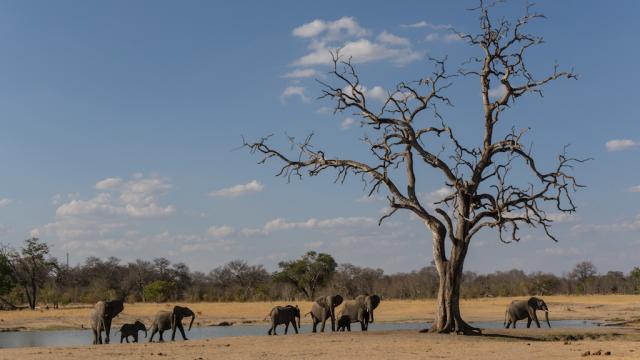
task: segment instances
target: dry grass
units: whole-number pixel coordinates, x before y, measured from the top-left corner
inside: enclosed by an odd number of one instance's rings
[[[604,295],[600,296],[550,296],[544,297],[550,308],[550,316],[551,320],[570,319],[583,319],[629,321],[640,317],[640,296],[628,295]],[[45,310],[0,311],[0,328],[42,329],[55,328],[79,328],[87,325],[90,306],[71,306],[66,308]],[[252,302],[250,303],[199,303],[185,304],[197,313],[196,324],[202,326],[227,321],[238,323],[251,323],[262,322],[273,306],[286,304],[282,302]],[[383,300],[376,314],[376,320],[384,322],[428,321],[434,317],[435,300]],[[506,305],[515,298],[485,298],[479,299],[463,300],[461,305],[463,317],[469,321],[503,321]],[[148,323],[156,312],[171,308],[172,304],[159,304],[137,303],[135,304],[126,304],[123,313],[114,321],[114,325],[139,319]],[[311,302],[298,302],[303,314],[311,308]],[[303,323],[310,321],[303,318]]]

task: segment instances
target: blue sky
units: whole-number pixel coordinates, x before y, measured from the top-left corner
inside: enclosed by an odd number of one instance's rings
[[[4,1],[0,3],[0,227],[0,241],[13,247],[34,233],[51,244],[56,257],[69,252],[72,264],[90,256],[116,256],[124,260],[163,256],[205,271],[238,257],[274,269],[278,261],[297,257],[309,250],[330,252],[338,261],[383,268],[386,272],[409,271],[430,263],[431,235],[405,212],[379,228],[376,223],[385,202],[363,199],[362,185],[357,179],[335,186],[330,175],[288,183],[274,176],[277,164],[257,165],[259,159],[238,148],[242,135],[251,140],[273,132],[275,144],[286,145],[285,133],[301,137],[314,130],[317,142],[331,154],[361,156],[364,150],[358,140],[363,134],[356,115],[327,113],[330,103],[316,99],[321,90],[314,78],[327,79],[326,48],[343,45],[352,51],[363,82],[373,97],[402,80],[414,80],[432,71],[426,58],[448,56],[451,70],[475,51],[449,35],[449,25],[463,32],[477,30],[477,14],[466,11],[475,2],[373,1],[274,2],[146,1]],[[482,233],[474,240],[465,269],[482,272],[520,268],[529,271],[567,272],[577,261],[592,260],[600,270],[627,270],[640,265],[640,121],[638,114],[640,72],[636,65],[640,52],[636,37],[640,30],[637,2],[539,1],[535,8],[549,17],[529,28],[547,41],[530,53],[531,68],[540,75],[556,62],[581,74],[579,81],[560,81],[548,87],[543,98],[523,99],[505,119],[505,126],[531,127],[530,140],[542,164],[550,164],[563,145],[570,142],[572,154],[596,159],[575,170],[587,188],[577,194],[578,215],[558,218],[554,231],[560,241],[556,244],[532,230],[518,244],[501,244],[493,232]],[[449,93],[456,107],[446,110],[446,118],[465,140],[477,141],[481,102],[476,80],[458,79]],[[441,177],[421,177],[419,187],[426,196],[436,196],[443,185]],[[513,0],[499,10],[510,17],[520,15],[525,3]]]

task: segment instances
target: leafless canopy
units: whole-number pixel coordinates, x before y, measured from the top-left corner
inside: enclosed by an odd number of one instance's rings
[[[369,102],[358,75],[350,59],[343,59],[337,50],[333,54],[333,68],[330,73],[336,81],[335,85],[322,82],[322,97],[335,101],[334,112],[353,111],[362,117],[362,124],[377,134],[376,138],[364,137],[364,142],[371,150],[373,161],[368,163],[347,159],[327,158],[322,150],[318,150],[311,144],[313,133],[301,142],[289,139],[298,152],[293,158],[267,145],[268,136],[253,143],[244,143],[251,151],[263,154],[262,163],[275,157],[284,163],[278,174],[285,177],[309,175],[314,176],[329,168],[337,170],[337,181],[344,181],[349,174],[362,175],[369,183],[369,195],[376,193],[382,186],[386,188],[391,211],[382,217],[380,222],[400,209],[410,210],[428,224],[446,225],[451,242],[468,242],[482,227],[497,228],[502,241],[518,240],[519,224],[542,227],[548,236],[555,240],[549,229],[552,220],[544,210],[543,202],[551,202],[559,212],[572,213],[576,208],[571,195],[580,186],[568,171],[575,163],[584,161],[567,156],[564,150],[558,157],[557,165],[549,171],[539,169],[530,151],[522,140],[527,130],[518,131],[514,129],[500,136],[494,132],[502,114],[521,96],[532,93],[542,96],[542,86],[559,78],[577,78],[573,71],[560,71],[556,64],[548,76],[539,79],[528,70],[524,58],[529,48],[543,42],[541,38],[524,32],[525,25],[544,16],[528,10],[514,25],[503,18],[494,25],[488,14],[488,7],[481,3],[479,8],[482,32],[476,35],[457,33],[467,43],[482,50],[482,56],[471,58],[455,75],[472,76],[480,78],[483,107],[484,134],[481,146],[467,147],[460,142],[438,110],[439,105],[452,106],[451,100],[445,95],[445,90],[452,85],[452,75],[447,73],[444,60],[431,59],[436,67],[430,76],[416,81],[399,83],[379,109]],[[440,171],[452,192],[433,209],[424,205],[417,193],[415,171],[416,161]],[[533,174],[535,181],[524,188],[509,182],[508,175],[517,162],[523,165]],[[430,150],[430,137],[446,137],[450,143],[448,155],[441,149]],[[469,230],[464,238],[456,238],[453,229],[454,223],[463,219],[468,223]],[[401,167],[406,170],[406,189],[402,189],[392,177],[393,170]],[[462,198],[468,200],[469,214],[458,206],[457,201]],[[503,86],[503,92],[495,98],[490,95],[491,87]],[[503,237],[503,232],[510,228],[510,237]]]

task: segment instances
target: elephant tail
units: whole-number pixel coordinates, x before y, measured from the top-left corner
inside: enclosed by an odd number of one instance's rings
[[[313,313],[311,311],[304,314],[305,319],[306,318],[308,314],[309,315]]]

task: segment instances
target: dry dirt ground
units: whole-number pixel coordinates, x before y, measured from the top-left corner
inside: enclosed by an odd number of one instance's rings
[[[412,331],[398,331],[362,333],[358,331],[345,334],[306,334],[282,336],[234,337],[159,344],[142,344],[10,349],[0,350],[0,359],[96,359],[104,357],[146,359],[267,359],[290,358],[294,359],[343,358],[356,353],[366,358],[381,359],[485,359],[508,358],[520,359],[613,358],[640,359],[640,296],[549,296],[544,299],[549,304],[551,319],[588,319],[620,324],[625,327],[602,327],[590,329],[519,329],[485,331],[482,337],[469,337],[450,335],[422,334]],[[89,307],[70,307],[56,310],[0,312],[0,327],[7,329],[79,328],[88,324]],[[203,326],[225,321],[237,323],[260,323],[275,303],[196,303],[187,305],[197,312],[196,322]],[[434,301],[391,301],[382,302],[376,313],[376,322],[428,321],[433,318]],[[505,308],[512,298],[466,299],[462,304],[462,315],[469,321],[503,321]],[[124,312],[114,322],[114,327],[118,327],[120,323],[140,319],[148,323],[155,312],[172,306],[167,304],[126,304]],[[310,303],[299,303],[304,314],[310,307]],[[601,355],[583,356],[587,351]],[[310,321],[303,317],[303,326]]]

